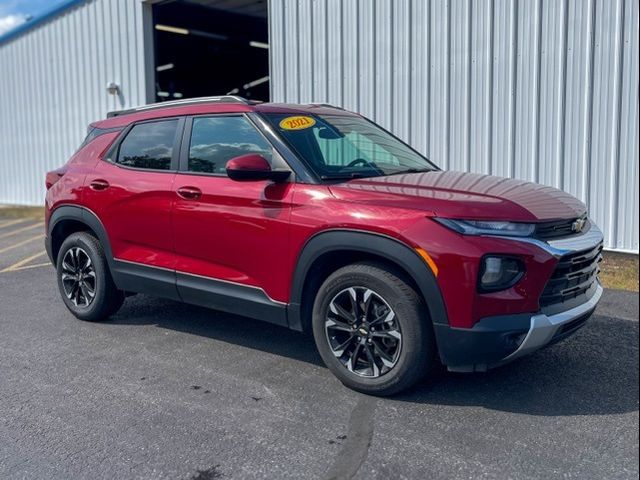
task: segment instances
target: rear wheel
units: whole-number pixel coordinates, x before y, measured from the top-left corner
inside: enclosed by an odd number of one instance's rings
[[[117,311],[123,303],[125,296],[124,292],[118,290],[113,282],[102,247],[97,239],[89,233],[79,232],[70,235],[63,243],[57,257],[57,277],[59,290],[63,300],[68,309],[79,319],[90,321],[99,321],[104,320]]]
[[[402,274],[384,266],[370,263],[358,263],[341,268],[328,277],[319,290],[315,300],[312,320],[314,337],[319,351],[328,368],[347,386],[360,392],[378,395],[389,395],[408,388],[428,373],[434,362],[435,345],[427,311],[421,298],[408,282],[404,280]]]

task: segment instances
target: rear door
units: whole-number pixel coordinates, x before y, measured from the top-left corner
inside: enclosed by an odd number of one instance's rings
[[[161,286],[162,290],[154,293],[171,297],[177,297],[175,286],[175,255],[171,230],[171,210],[173,199],[172,188],[178,166],[179,145],[185,118],[171,118],[137,123],[129,127],[87,178],[83,201],[100,219],[108,235],[116,267],[116,275],[128,283],[133,291],[153,291]],[[119,283],[120,289],[125,287]]]
[[[236,182],[227,177],[225,166],[229,159],[252,152],[262,155],[276,168],[287,167],[271,145],[246,116],[239,114],[225,114],[187,118],[182,147],[180,171],[174,183],[174,199],[173,220],[175,240],[177,280],[179,292],[185,301],[262,318],[277,323],[285,324],[283,302],[287,294],[287,286],[278,277],[288,259],[289,221],[294,182],[274,183],[270,181]],[[266,315],[254,310],[265,307]]]

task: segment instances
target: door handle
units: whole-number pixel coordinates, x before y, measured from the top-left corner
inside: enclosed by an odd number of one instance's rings
[[[105,180],[101,179],[94,179],[90,184],[90,188],[96,191],[101,191],[106,189],[109,187],[109,183]]]
[[[202,194],[201,190],[195,187],[185,186],[186,187],[181,187],[177,189],[177,194],[181,197],[188,200],[194,200],[200,198]]]

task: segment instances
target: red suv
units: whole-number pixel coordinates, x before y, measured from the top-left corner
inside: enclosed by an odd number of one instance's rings
[[[480,371],[497,366],[570,335],[586,322],[603,293],[597,278],[603,235],[586,216],[585,204],[560,190],[521,181],[471,173],[445,172],[396,137],[360,115],[327,105],[260,104],[235,97],[215,97],[157,104],[109,114],[107,119],[91,124],[86,140],[65,166],[46,175],[46,248],[57,269],[58,286],[65,305],[79,319],[99,321],[115,313],[129,294],[141,292],[264,320],[300,331],[311,330],[325,364],[345,385],[362,392],[384,395],[400,391],[423,377],[438,360],[453,371]]]

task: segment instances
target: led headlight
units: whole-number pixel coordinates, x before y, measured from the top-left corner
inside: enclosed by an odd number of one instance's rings
[[[535,230],[535,224],[501,221],[465,220],[449,219],[434,217],[433,219],[445,226],[453,230],[466,235],[488,235],[505,236],[526,237],[532,235]]]
[[[483,257],[481,261],[478,282],[478,287],[479,291],[484,292],[504,290],[509,288],[516,284],[522,277],[525,271],[524,263],[520,259],[504,256],[489,255]]]

